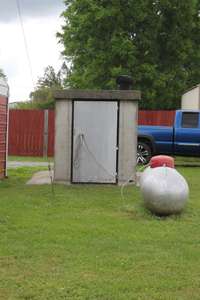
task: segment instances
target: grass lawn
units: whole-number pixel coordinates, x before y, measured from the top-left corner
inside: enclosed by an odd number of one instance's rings
[[[49,158],[44,157],[40,157],[26,156],[8,156],[8,160],[11,161],[27,162],[42,162],[53,161],[53,157],[47,157]]]
[[[0,300],[14,300],[21,299],[28,300],[43,299],[92,299],[109,300],[128,299],[177,300],[200,299],[200,191],[199,186],[200,168],[183,168],[179,171],[187,178],[191,191],[190,200],[186,209],[182,215],[165,218],[154,217],[143,208],[139,188],[129,186],[124,190],[125,200],[121,199],[119,187],[113,186],[76,185],[72,186],[56,185],[55,190],[55,197],[52,197],[50,186],[28,186],[24,184],[35,169],[20,168],[16,170],[9,170],[9,179],[0,183]]]
[[[200,157],[192,157],[186,156],[188,157],[182,156],[175,156],[175,163],[177,166],[180,165],[191,165],[200,166]]]
[[[53,162],[54,158],[52,157],[47,157],[49,158],[44,157],[40,157],[26,156],[9,156],[8,159],[10,161],[28,162],[45,162],[49,161]],[[192,164],[199,165],[200,167],[200,157],[195,157],[175,156],[174,159],[175,159],[175,163],[178,165],[184,164],[185,165],[189,164],[194,165]]]

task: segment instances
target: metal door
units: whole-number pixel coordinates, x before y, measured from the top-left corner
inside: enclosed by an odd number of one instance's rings
[[[73,133],[72,182],[77,183],[116,183],[117,159],[117,139],[118,117],[118,102],[116,101],[111,102],[99,101],[74,101],[73,106]]]

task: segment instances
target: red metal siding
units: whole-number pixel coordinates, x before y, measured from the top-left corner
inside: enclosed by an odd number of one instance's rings
[[[7,109],[8,101],[6,97],[0,96],[0,178],[1,178],[5,177],[6,169],[6,151],[7,133]]]
[[[10,110],[9,117],[9,155],[34,156],[43,156],[43,142],[44,120],[44,115],[43,111],[37,110]]]

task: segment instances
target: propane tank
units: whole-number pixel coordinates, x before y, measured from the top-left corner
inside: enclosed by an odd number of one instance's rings
[[[154,157],[152,161],[154,162],[150,161],[150,166],[145,169],[140,178],[140,187],[145,206],[152,212],[159,215],[164,215],[177,214],[181,212],[185,206],[188,198],[189,192],[188,184],[185,179],[174,167],[173,161],[164,156],[163,162],[161,157],[158,158]],[[170,166],[166,166],[167,163]]]

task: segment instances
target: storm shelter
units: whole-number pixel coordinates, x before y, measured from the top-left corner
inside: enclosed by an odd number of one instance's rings
[[[73,90],[63,90],[55,93],[56,107],[55,134],[55,157],[54,178],[55,182],[72,183],[97,183],[122,184],[132,177],[134,182],[136,164],[137,142],[137,127],[138,101],[140,98],[140,92],[131,90],[97,91]]]

